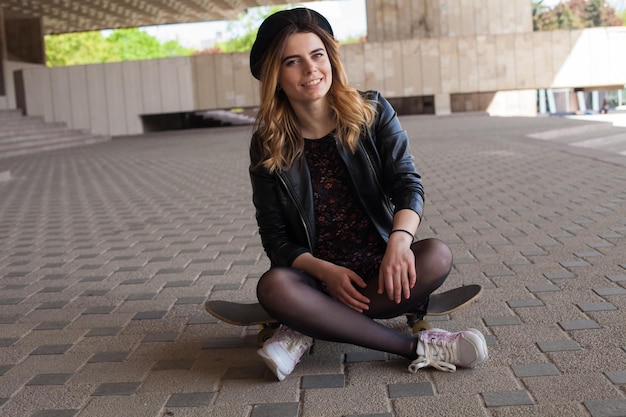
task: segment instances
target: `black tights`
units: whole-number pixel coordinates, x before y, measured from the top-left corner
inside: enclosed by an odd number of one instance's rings
[[[416,338],[383,325],[372,319],[379,319],[396,317],[406,312],[422,312],[426,311],[429,295],[442,285],[451,270],[452,262],[452,253],[446,244],[436,239],[425,239],[414,243],[411,247],[415,255],[417,282],[412,291],[409,299],[404,299],[398,304],[388,299],[387,294],[377,294],[377,281],[372,280],[365,289],[357,288],[370,299],[369,310],[360,313],[337,301],[321,290],[319,282],[309,275],[295,268],[272,268],[261,277],[257,287],[257,294],[259,301],[266,310],[281,323],[297,331],[317,339],[352,344],[372,349],[400,355],[413,360],[416,356]]]

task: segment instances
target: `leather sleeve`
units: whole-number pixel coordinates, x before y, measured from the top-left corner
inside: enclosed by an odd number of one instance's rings
[[[394,212],[403,209],[410,209],[416,212],[421,217],[423,213],[424,201],[424,192],[421,177],[415,167],[413,157],[410,150],[408,135],[402,127],[395,111],[388,101],[377,92],[368,92],[368,96],[377,103],[377,116],[370,136],[374,142],[376,148],[379,155],[382,185],[385,192],[389,197],[394,207]]]

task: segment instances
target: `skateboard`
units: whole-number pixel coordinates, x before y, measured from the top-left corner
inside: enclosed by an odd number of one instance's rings
[[[257,338],[261,347],[265,341],[271,337],[280,325],[277,320],[268,314],[259,303],[236,302],[220,300],[209,300],[204,303],[206,311],[216,318],[226,323],[239,326],[261,326]],[[449,314],[465,307],[478,298],[483,289],[481,285],[474,284],[462,286],[440,293],[431,294],[426,316],[437,316]],[[407,323],[414,335],[420,331],[430,329],[427,319],[422,315],[409,312],[404,314],[407,319]]]

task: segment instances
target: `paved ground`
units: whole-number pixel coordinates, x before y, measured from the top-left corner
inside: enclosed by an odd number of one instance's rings
[[[204,299],[252,300],[258,275],[268,267],[257,235],[247,173],[248,127],[161,134],[116,140],[88,147],[0,160],[0,272],[0,415],[13,417],[170,416],[280,417],[345,416],[407,417],[412,416],[584,416],[605,417],[626,416],[626,158],[617,152],[570,145],[567,140],[624,134],[625,129],[557,118],[508,119],[479,116],[428,117],[405,117],[403,121],[412,138],[417,165],[424,176],[428,202],[420,237],[437,236],[450,244],[455,254],[455,268],[444,288],[477,282],[487,287],[479,302],[434,324],[452,331],[474,326],[488,334],[491,359],[476,369],[449,374],[431,370],[408,374],[405,359],[349,346],[318,341],[313,350],[284,382],[275,381],[256,355],[256,331],[219,323],[202,312]],[[403,330],[402,319],[387,322]]]

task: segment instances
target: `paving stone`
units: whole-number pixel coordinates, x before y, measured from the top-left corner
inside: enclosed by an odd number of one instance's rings
[[[41,410],[32,415],[32,417],[72,417],[77,416],[80,410],[68,409],[61,410],[59,409],[50,409],[46,410]]]
[[[565,268],[573,268],[589,266],[591,265],[587,262],[583,261],[567,261],[565,262],[560,262],[561,266],[563,266]]]
[[[597,302],[593,303],[582,303],[577,305],[583,312],[606,311],[613,311],[618,309],[612,304],[607,302]]]
[[[545,353],[557,352],[572,351],[576,351],[581,349],[581,346],[576,342],[572,340],[559,340],[555,341],[542,341],[537,343],[541,351]]]
[[[594,288],[593,291],[597,294],[601,296],[625,295],[626,295],[626,288],[616,287],[610,287],[608,288]]]
[[[369,362],[382,361],[386,361],[387,357],[387,353],[376,351],[358,351],[354,352],[347,352],[345,355],[345,363]]]
[[[516,377],[521,378],[531,377],[552,376],[560,374],[557,368],[553,364],[547,363],[543,363],[541,364],[534,364],[516,365],[512,365],[513,371]]]
[[[81,296],[86,297],[98,297],[103,296],[109,293],[109,290],[87,290],[82,293],[81,292]]]
[[[7,347],[11,346],[20,339],[16,338],[3,338],[1,339],[0,340],[0,347]]]
[[[592,417],[621,417],[626,415],[626,400],[622,399],[616,400],[601,400],[585,401],[584,404],[588,411],[591,413]]]
[[[566,331],[584,330],[591,329],[599,329],[600,325],[596,322],[592,320],[571,320],[567,321],[562,321],[558,324]]]
[[[264,404],[255,404],[253,408],[252,413],[250,417],[298,417],[299,413],[299,403],[268,403]]]
[[[163,318],[167,313],[167,311],[164,311],[160,310],[158,311],[150,311],[140,312],[134,315],[132,319],[133,320],[154,320]]]
[[[303,376],[301,384],[301,389],[308,389],[331,388],[343,388],[345,385],[345,374],[330,374],[328,375],[313,375]]]
[[[217,319],[207,314],[208,315],[199,316],[195,316],[189,319],[190,320],[186,323],[189,325],[208,324],[215,324],[219,322]]]
[[[218,276],[225,275],[228,271],[229,270],[221,269],[217,269],[215,270],[207,270],[203,271],[200,273],[200,277],[209,276]]]
[[[156,272],[157,275],[170,274],[180,274],[184,273],[184,268],[163,268],[165,269],[161,269]]]
[[[485,317],[484,320],[485,324],[489,327],[496,326],[500,326],[521,325],[522,323],[518,316],[507,316],[505,317]]]
[[[100,282],[105,280],[106,278],[106,276],[93,276],[89,277],[86,277],[80,280],[80,282]]]
[[[40,304],[36,309],[36,310],[57,309],[61,309],[65,307],[68,303],[67,301],[58,301],[54,302],[48,302]]]
[[[11,365],[0,365],[0,376],[2,376],[4,375],[15,366]]]
[[[50,275],[46,275],[41,278],[42,281],[51,280],[61,280],[67,277],[66,276],[65,274],[48,274]]]
[[[213,287],[214,292],[215,291],[224,291],[237,290],[241,287],[240,286],[239,284],[218,284]]]
[[[95,396],[129,396],[135,394],[135,393],[141,384],[140,382],[118,382],[116,383],[105,383],[98,386],[98,387],[92,395]]]
[[[172,332],[166,333],[151,333],[146,335],[142,341],[142,343],[157,342],[173,342],[177,340],[180,334]]]
[[[126,297],[125,301],[136,301],[147,300],[151,300],[155,298],[157,294],[155,293],[134,293],[136,294],[131,294]]]
[[[588,246],[592,247],[590,248],[595,248],[599,249],[603,248],[614,247],[615,245],[609,242],[595,242],[593,243],[589,243]]]
[[[191,358],[184,358],[182,359],[174,359],[160,360],[153,366],[152,370],[155,371],[178,370],[190,370],[195,362],[195,359]]]
[[[70,323],[71,322],[42,322],[32,330],[61,330],[67,327]]]
[[[94,354],[88,361],[90,363],[105,363],[124,362],[128,357],[131,352],[117,351],[113,351],[109,352],[102,352]]]
[[[534,405],[534,402],[527,391],[497,391],[493,392],[484,392],[482,393],[486,406],[490,408],[495,407],[530,405]]]
[[[116,308],[117,307],[107,306],[99,306],[95,307],[91,307],[86,309],[81,313],[84,315],[100,315],[98,314],[106,315],[112,313]]]
[[[608,275],[607,278],[612,281],[615,282],[622,282],[626,281],[626,275]]]
[[[62,355],[72,347],[72,345],[41,345],[35,349],[29,354],[33,355]]]
[[[555,292],[562,291],[560,287],[557,286],[552,284],[547,284],[549,285],[528,286],[527,289],[532,293],[551,292]]]
[[[546,306],[544,304],[544,303],[537,299],[527,299],[523,300],[513,300],[507,301],[507,304],[512,308],[538,307]]]
[[[548,279],[552,280],[565,279],[572,279],[577,277],[575,274],[568,271],[561,271],[559,272],[547,273],[543,275]]]
[[[192,285],[194,281],[188,280],[184,281],[172,281],[165,284],[163,288],[177,288],[188,287]]]
[[[394,416],[390,413],[379,413],[377,414],[356,414],[346,415],[343,417],[392,417]]]
[[[171,395],[166,404],[166,407],[176,408],[179,407],[205,407],[211,405],[216,392],[192,392],[190,393],[175,393]]]
[[[485,276],[489,277],[490,278],[496,277],[511,276],[515,276],[515,274],[513,271],[506,269],[508,270],[500,270],[488,271],[484,272]]]
[[[142,268],[139,266],[125,266],[118,268],[115,272],[117,273],[134,272],[138,271]],[[137,281],[142,281],[141,283],[145,282],[145,280],[139,280]],[[128,284],[128,282],[125,282],[121,284]],[[129,281],[133,281],[135,280],[131,280]]]
[[[622,370],[620,371],[609,371],[605,373],[614,384],[626,384],[626,371]]]
[[[42,385],[63,385],[74,375],[67,373],[50,373],[46,374],[40,374],[36,375],[30,380],[26,384],[27,386]]]
[[[174,305],[190,305],[188,304],[197,305],[203,305],[207,298],[203,297],[182,297],[177,299]]]
[[[414,397],[435,396],[434,389],[431,382],[421,382],[419,383],[410,383],[388,384],[388,390],[389,398]]]
[[[50,293],[59,293],[64,291],[67,287],[45,287],[41,289],[41,290],[37,292],[43,294]]]
[[[0,300],[0,305],[17,305],[24,301],[26,299],[24,298],[3,298],[1,299]]]
[[[225,380],[231,379],[235,380],[240,379],[258,379],[263,378],[265,374],[268,370],[266,366],[262,365],[257,366],[241,367],[232,367],[227,369],[223,376]]]
[[[582,258],[589,258],[602,256],[602,254],[596,251],[592,251],[594,252],[579,252],[575,253],[575,256]]]

